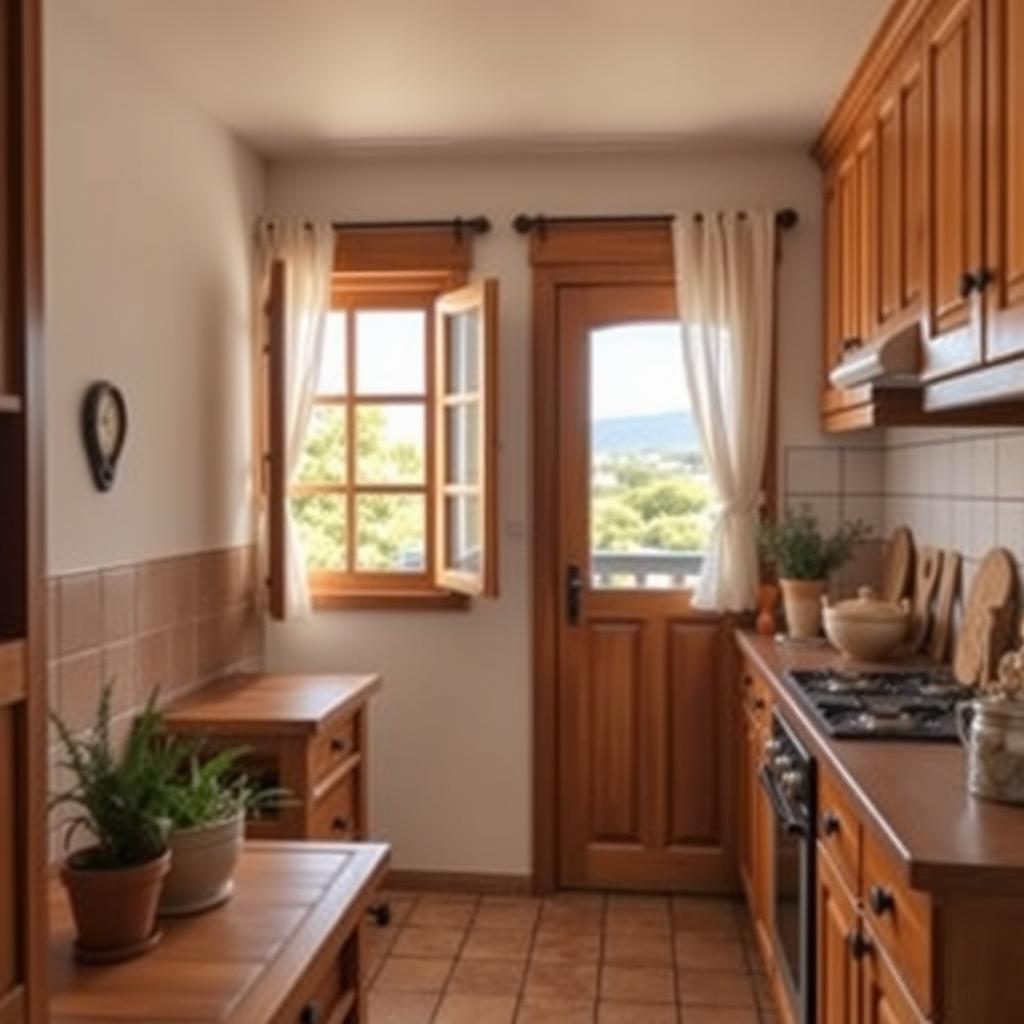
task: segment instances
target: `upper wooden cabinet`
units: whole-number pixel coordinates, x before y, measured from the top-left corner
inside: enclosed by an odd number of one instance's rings
[[[825,172],[825,326],[822,419],[827,430],[891,425],[987,424],[1018,420],[1024,404],[1024,324],[1024,58],[1024,6],[1014,0],[903,0],[895,4],[818,142],[817,153]],[[874,343],[909,331],[920,337],[920,388],[834,388],[827,377],[849,347]]]

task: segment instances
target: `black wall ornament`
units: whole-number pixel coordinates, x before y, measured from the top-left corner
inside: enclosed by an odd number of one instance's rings
[[[88,388],[82,403],[81,425],[83,438],[95,486],[99,490],[105,492],[111,489],[115,479],[117,463],[123,449],[127,430],[127,411],[125,399],[119,388],[107,381],[97,381]]]

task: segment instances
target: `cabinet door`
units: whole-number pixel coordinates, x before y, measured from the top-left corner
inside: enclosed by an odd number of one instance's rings
[[[983,152],[983,77],[982,0],[945,0],[937,5],[929,26],[926,54],[928,88],[926,127],[927,140],[926,159],[929,175],[928,238],[930,261],[928,312],[928,339],[925,352],[925,377],[932,378],[975,366],[980,362],[983,301],[976,280],[984,261],[982,220],[984,209],[982,172]]]
[[[752,746],[753,762],[751,800],[753,810],[752,867],[754,898],[754,918],[757,937],[762,955],[771,973],[773,963],[774,891],[775,816],[768,798],[760,782],[759,773],[763,758],[764,745],[767,737],[765,731],[760,728],[756,731]]]
[[[858,976],[857,963],[852,954],[850,942],[858,927],[858,917],[855,904],[840,876],[823,847],[819,844],[817,856],[817,898],[816,902],[817,958],[817,1019],[820,1024],[858,1024]]]
[[[993,273],[993,280],[986,293],[988,313],[986,359],[995,359],[1024,352],[1024,6],[1017,0],[991,0],[988,10],[987,50],[988,166],[987,190],[988,222],[987,268]]]
[[[873,217],[874,241],[870,263],[873,281],[870,327],[873,337],[886,337],[923,313],[925,190],[924,157],[924,91],[920,39],[912,42],[883,91],[874,122],[876,144]]]
[[[751,780],[754,770],[751,760],[752,738],[752,723],[743,706],[744,692],[751,683],[749,675],[743,673],[738,701],[736,734],[738,738],[737,793],[737,852],[738,868],[742,889],[752,909],[753,891],[752,862],[753,844],[752,840],[753,828],[751,795]]]
[[[923,1024],[924,1020],[891,965],[879,949],[878,944],[870,929],[865,929],[866,951],[860,965],[860,1024]]]

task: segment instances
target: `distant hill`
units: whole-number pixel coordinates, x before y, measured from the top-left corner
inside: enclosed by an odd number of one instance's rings
[[[689,452],[699,450],[699,441],[691,413],[680,411],[637,416],[602,419],[593,423],[593,441],[594,451],[608,454]]]

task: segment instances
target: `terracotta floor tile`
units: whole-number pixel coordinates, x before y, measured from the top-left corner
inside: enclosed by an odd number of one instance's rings
[[[602,926],[605,909],[604,898],[578,894],[561,894],[544,900],[540,917],[541,926],[549,925],[563,927],[589,927],[598,928]]]
[[[600,990],[600,998],[608,1001],[654,1003],[674,1003],[676,998],[674,972],[671,968],[646,966],[642,967],[619,966],[608,964],[601,969]]]
[[[673,947],[670,933],[661,929],[638,929],[632,931],[608,932],[604,940],[604,959],[606,963],[632,965],[652,965],[671,966],[673,962]]]
[[[672,915],[673,927],[677,930],[709,934],[731,939],[740,938],[740,916],[737,906],[730,901],[695,897],[678,897],[672,900]]]
[[[597,991],[598,968],[596,964],[587,964],[562,962],[552,963],[534,961],[530,965],[527,975],[524,999],[534,1003],[541,1003],[547,1000],[588,1001],[596,999]]]
[[[458,929],[464,929],[468,927],[476,911],[476,903],[459,902],[448,900],[431,900],[426,897],[415,906],[408,920],[408,924],[419,927]]]
[[[374,990],[382,992],[405,992],[440,993],[447,981],[452,968],[452,960],[432,958],[392,958],[385,962],[374,984]]]
[[[609,909],[635,909],[647,911],[656,911],[667,912],[670,904],[670,897],[659,895],[651,895],[639,893],[616,893],[608,893],[607,902]]]
[[[458,953],[466,934],[462,929],[429,928],[410,926],[403,929],[391,949],[391,956],[441,958],[453,959]]]
[[[532,930],[537,920],[541,904],[528,900],[490,901],[485,900],[479,908],[473,922],[475,927],[510,931],[515,930]]]
[[[687,1007],[682,1009],[681,1016],[683,1024],[759,1024],[756,1011],[739,1009],[704,1007]]]
[[[488,960],[461,959],[455,966],[448,988],[450,993],[496,996],[514,996],[519,994],[525,970],[524,962]]]
[[[439,998],[435,995],[429,995],[408,993],[372,992],[369,998],[369,1011],[368,1018],[369,1024],[430,1024]]]
[[[515,1024],[593,1024],[595,1017],[595,1004],[591,1002],[552,999],[539,1002],[531,1002],[527,1000],[523,1002],[515,1019]]]
[[[515,996],[490,996],[459,994],[446,995],[441,1003],[434,1024],[513,1024],[517,1000]]]
[[[609,932],[628,932],[659,929],[667,932],[670,928],[671,922],[667,904],[659,906],[653,905],[648,907],[638,906],[619,906],[609,905],[605,920],[605,929]]]
[[[597,1024],[676,1024],[679,1020],[677,1008],[673,1005],[661,1005],[649,1003],[622,1003],[602,1002],[598,1004]]]
[[[746,957],[742,945],[738,942],[694,933],[676,932],[675,938],[676,965],[681,970],[700,970],[745,972],[747,967]]]
[[[553,927],[542,925],[538,930],[534,939],[532,959],[538,962],[597,962],[601,954],[601,932],[595,929],[577,930],[560,927]]]
[[[747,974],[734,972],[698,971],[680,971],[677,982],[679,1001],[683,1006],[691,1005],[753,1009],[756,1005],[754,991],[751,978]]]
[[[474,927],[469,933],[462,951],[461,956],[466,959],[493,960],[525,960],[529,954],[532,937],[531,931],[505,931]]]

